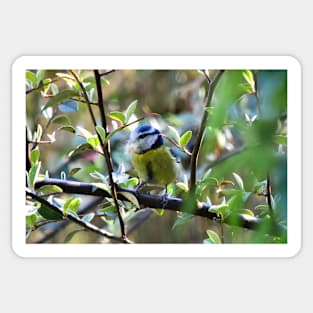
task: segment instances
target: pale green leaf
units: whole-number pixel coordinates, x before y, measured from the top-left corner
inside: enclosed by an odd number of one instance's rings
[[[207,230],[206,232],[210,240],[215,244],[220,244],[221,242],[221,240],[219,236],[215,231],[211,230]]]
[[[192,132],[193,131],[189,130],[185,132],[180,138],[179,142],[182,149],[184,150],[187,145],[189,142],[192,136]]]
[[[40,151],[38,147],[37,147],[31,151],[30,154],[30,160],[32,164],[34,164],[39,161],[40,155]]]
[[[236,182],[240,188],[240,189],[244,191],[245,190],[244,188],[244,184],[242,178],[236,173],[234,172],[232,173],[234,177]]]
[[[29,187],[32,189],[34,189],[35,183],[38,177],[40,170],[41,166],[41,162],[39,161],[32,165],[32,166],[29,171],[28,182]]]
[[[135,100],[131,102],[127,109],[125,113],[125,123],[129,123],[128,122],[130,118],[133,114],[135,111],[137,106],[138,100]]]
[[[108,114],[108,115],[111,119],[116,120],[122,123],[123,124],[125,124],[126,120],[126,118],[123,112],[114,111],[116,112],[112,112]]]

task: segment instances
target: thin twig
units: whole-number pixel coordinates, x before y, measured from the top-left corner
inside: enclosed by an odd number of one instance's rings
[[[125,241],[125,238],[118,237],[111,233],[99,228],[92,224],[84,221],[75,215],[70,212],[67,212],[65,216],[67,219],[81,226],[85,229],[89,230],[99,235],[103,236],[107,238],[126,243],[132,243],[129,240]],[[62,210],[34,193],[30,191],[26,191],[26,194],[31,197],[31,198],[48,207],[53,210],[53,211],[63,215],[64,213]]]
[[[75,79],[78,83],[83,93],[83,95],[88,105],[87,106],[88,109],[94,126],[96,126],[97,125],[95,117],[91,107],[91,103],[89,99],[88,95],[84,86],[77,74],[72,70],[70,70],[70,72],[74,77]]]
[[[198,134],[196,138],[195,144],[192,152],[190,168],[190,189],[191,191],[195,189],[196,179],[196,175],[197,161],[200,148],[203,136],[207,123],[208,113],[207,109],[210,105],[211,103],[212,97],[215,87],[224,71],[220,69],[215,76],[214,80],[208,80],[209,87],[206,99],[205,100],[205,105],[201,123],[200,128]]]
[[[166,139],[178,148],[183,152],[189,156],[193,156],[191,155],[193,154],[186,149],[182,149],[180,145],[175,141],[171,138],[164,134],[161,134],[163,138],[164,137]]]
[[[108,70],[105,72],[99,74],[100,76],[101,77],[109,74],[115,72],[115,70],[111,69],[113,70]]]
[[[116,210],[117,210],[118,217],[120,225],[121,234],[123,239],[127,240],[125,224],[124,223],[121,210],[117,199],[117,195],[116,186],[113,177],[113,167],[111,158],[109,150],[109,145],[105,145],[102,140],[101,136],[97,135],[101,144],[104,154],[106,162],[108,173],[112,196]],[[98,70],[94,70],[97,91],[98,97],[98,103],[102,125],[105,131],[105,135],[107,135],[107,126],[105,113],[104,108],[103,96],[102,93],[101,78]]]
[[[52,83],[62,78],[58,77],[54,77],[56,78],[52,78],[51,81],[44,83],[43,83],[42,79],[40,82],[37,87],[30,89],[26,90],[26,95],[27,95],[32,92],[38,90],[39,90],[43,87]]]

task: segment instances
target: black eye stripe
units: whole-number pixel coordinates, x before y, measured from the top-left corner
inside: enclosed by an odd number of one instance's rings
[[[144,133],[139,135],[138,138],[139,139],[145,138],[146,137],[150,135],[160,134],[159,133],[159,131],[155,130],[155,131],[148,133]]]

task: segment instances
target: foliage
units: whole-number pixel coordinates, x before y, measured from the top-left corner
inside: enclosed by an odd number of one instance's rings
[[[104,241],[103,236],[86,232],[91,222],[95,228],[104,229],[117,238],[122,235],[124,226],[133,242],[155,242],[252,243],[261,242],[286,243],[286,231],[273,235],[268,226],[248,231],[236,223],[235,216],[260,219],[287,227],[287,72],[283,70],[224,70],[218,78],[218,71],[155,71],[151,70],[133,71],[98,71],[104,103],[105,116],[103,116],[95,71],[81,70],[33,70],[26,73],[27,133],[28,164],[27,173],[27,189],[46,200],[61,211],[55,211],[50,207],[30,197],[26,199],[26,221],[28,242],[45,241],[52,228],[55,235],[49,241],[63,243]],[[125,149],[130,130],[142,123],[158,127],[164,135],[166,145],[171,149],[177,160],[178,173],[176,183],[167,187],[168,195],[185,199],[186,203],[182,211],[177,213],[166,210],[166,200],[163,208],[154,208],[150,219],[142,219],[140,212],[146,209],[128,189],[134,189],[139,182],[130,164],[130,157]],[[95,205],[87,196],[66,193],[54,183],[36,188],[36,182],[44,178],[59,178],[72,181],[91,183],[94,190],[99,188],[110,195]],[[214,219],[196,216],[195,212],[199,203],[205,203],[209,208],[207,212],[214,215]],[[192,169],[190,161],[197,139],[202,139],[197,158],[196,168]],[[58,222],[66,220],[69,214],[83,222],[75,228],[72,224],[65,226]],[[196,176],[195,189],[190,188],[190,176],[194,169]],[[126,189],[117,195],[110,179],[121,188]],[[162,193],[162,190],[146,190],[141,192]],[[201,125],[203,125],[203,137],[198,138]],[[125,200],[118,200],[118,196],[123,196]]]

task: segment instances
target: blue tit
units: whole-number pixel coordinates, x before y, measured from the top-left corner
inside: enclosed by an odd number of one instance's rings
[[[138,127],[131,132],[129,141],[128,148],[133,166],[137,173],[142,183],[147,183],[161,185],[166,185],[175,181],[176,177],[176,163],[168,148],[164,145],[163,138],[159,130],[149,125],[144,125]]]

